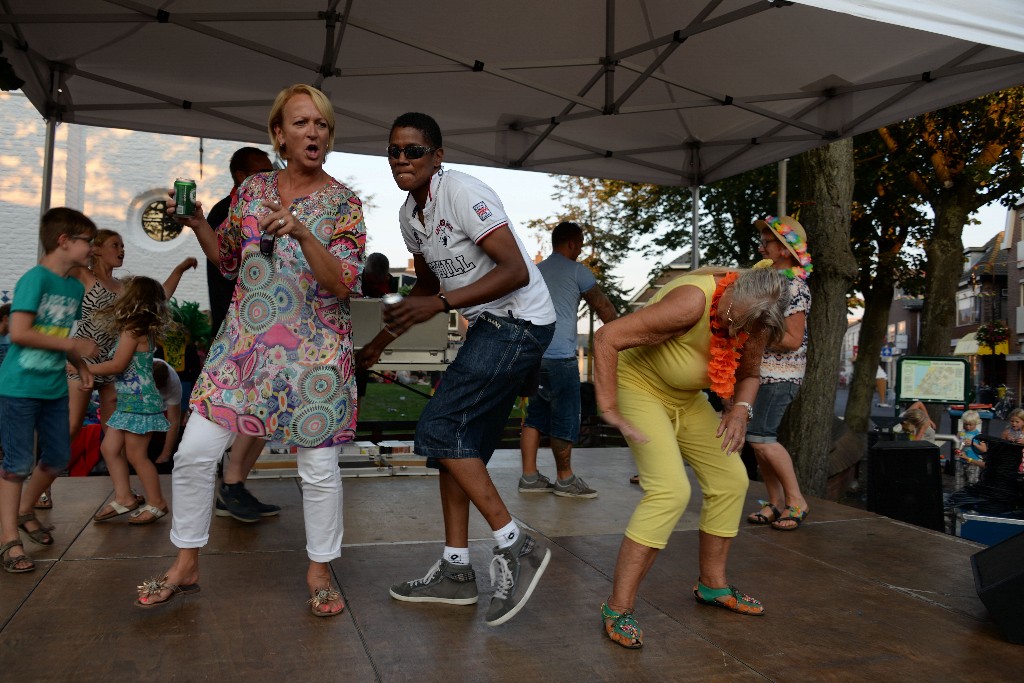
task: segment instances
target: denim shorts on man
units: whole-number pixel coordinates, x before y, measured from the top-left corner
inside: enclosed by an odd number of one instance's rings
[[[24,480],[31,472],[34,465],[35,440],[37,433],[41,466],[56,474],[66,469],[70,456],[70,449],[68,396],[52,399],[46,399],[0,396],[0,442],[3,448],[3,458],[0,476],[7,480]]]
[[[529,400],[524,426],[533,428],[549,436],[574,444],[579,436],[581,404],[579,367],[577,359],[575,357],[560,359],[542,359],[537,392]]]
[[[750,443],[776,443],[778,429],[787,408],[794,399],[800,388],[799,384],[793,382],[781,381],[761,384],[753,408],[753,417],[747,426],[746,441]]]
[[[440,468],[437,460],[449,458],[480,458],[488,462],[499,441],[523,382],[533,374],[553,334],[555,324],[535,325],[527,321],[482,313],[472,326],[455,360],[444,373],[436,391],[420,416],[415,435],[415,453],[428,458],[428,467]]]

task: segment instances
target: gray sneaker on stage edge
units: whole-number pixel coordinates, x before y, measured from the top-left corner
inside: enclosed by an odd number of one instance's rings
[[[549,563],[551,553],[549,549],[540,547],[532,537],[522,531],[520,538],[510,547],[503,549],[495,548],[490,568],[491,583],[496,589],[485,621],[490,626],[496,626],[504,623],[516,615],[526,604]]]
[[[577,475],[574,475],[566,484],[562,484],[561,481],[556,481],[554,485],[554,494],[558,496],[580,498],[595,498],[598,494],[596,490],[592,489]]]
[[[389,592],[392,598],[403,601],[416,602],[434,602],[458,605],[468,605],[477,603],[478,597],[475,574],[471,565],[454,564],[442,559],[435,563],[424,577],[392,586]]]
[[[544,475],[538,473],[535,481],[529,482],[522,475],[517,486],[520,493],[546,493],[553,492],[555,488],[553,483]]]

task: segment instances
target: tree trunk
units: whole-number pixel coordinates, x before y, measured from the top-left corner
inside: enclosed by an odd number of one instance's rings
[[[956,321],[956,294],[959,282],[964,272],[964,253],[962,241],[962,233],[971,209],[966,202],[955,196],[947,196],[932,205],[935,215],[935,227],[932,238],[926,247],[925,286],[919,353],[926,356],[947,356],[951,354],[950,345],[951,333]]]
[[[887,327],[889,314],[895,288],[893,273],[894,257],[882,253],[870,290],[865,294],[865,307],[858,339],[858,351],[849,385],[849,392],[844,419],[849,429],[860,433],[867,432],[872,400],[875,390],[875,380]]]
[[[801,390],[785,416],[780,437],[792,455],[802,490],[806,495],[823,496],[826,490],[831,443],[831,436],[842,341],[847,325],[847,294],[858,270],[850,246],[850,216],[853,187],[853,140],[845,139],[805,153],[800,158],[801,182],[810,203],[801,211],[800,220],[808,233],[808,246],[814,260],[814,271],[808,281],[812,297],[812,305],[808,323],[808,363]]]

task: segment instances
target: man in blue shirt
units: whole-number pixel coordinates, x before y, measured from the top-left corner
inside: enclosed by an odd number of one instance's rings
[[[520,493],[552,492],[559,496],[579,498],[594,498],[598,494],[571,470],[571,449],[578,437],[580,424],[580,374],[576,356],[578,311],[581,297],[604,323],[617,318],[614,306],[599,287],[591,270],[577,261],[583,249],[583,234],[580,226],[572,222],[561,222],[552,232],[553,253],[538,265],[551,296],[557,316],[555,335],[543,356],[538,391],[530,399],[520,441],[523,471],[519,484]],[[537,453],[542,433],[549,436],[557,473],[556,481],[552,482],[537,470]]]

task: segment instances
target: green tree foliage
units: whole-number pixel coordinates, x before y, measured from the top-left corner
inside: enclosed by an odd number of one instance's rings
[[[701,209],[698,240],[702,263],[747,266],[760,259],[757,249],[757,232],[752,225],[753,219],[775,212],[777,185],[775,166],[769,165],[702,187],[700,197]],[[618,181],[604,181],[610,203],[609,210],[626,235],[646,254],[662,262],[666,255],[689,250],[692,243],[691,210],[692,202],[690,188],[625,183]],[[660,273],[656,270],[650,274],[653,280]]]
[[[919,352],[926,355],[945,355],[955,319],[955,294],[962,271],[962,232],[972,213],[997,199],[1007,204],[1020,198],[1024,187],[1024,165],[1021,160],[1024,149],[1024,88],[1013,88],[933,112],[879,130],[894,166],[893,175],[902,174],[934,215],[934,223],[925,245],[924,304]]]
[[[584,250],[581,261],[591,269],[601,289],[606,293],[618,312],[622,313],[627,307],[630,292],[625,291],[621,280],[612,277],[611,272],[630,252],[631,235],[626,234],[615,221],[615,217],[609,210],[612,181],[569,176],[555,176],[556,182],[553,198],[561,202],[562,210],[558,216],[529,221],[526,227],[530,230],[541,234],[546,249],[550,250],[550,232],[561,221],[571,221],[580,225],[584,235]]]

